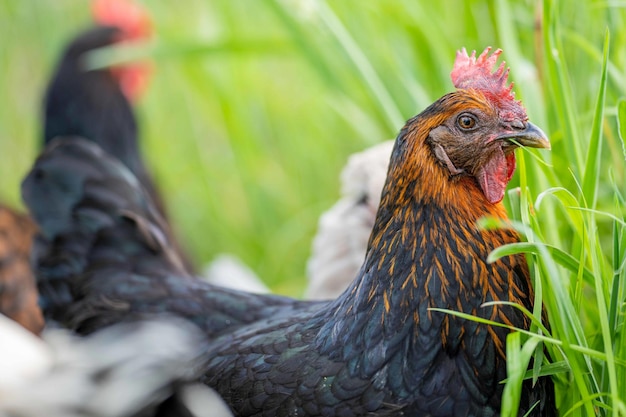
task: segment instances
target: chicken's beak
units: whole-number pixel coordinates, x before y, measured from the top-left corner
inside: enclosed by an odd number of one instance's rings
[[[498,140],[504,140],[513,141],[525,147],[539,148],[550,149],[551,147],[549,140],[543,131],[539,127],[527,121],[525,128],[514,132],[509,132],[505,134],[501,135],[496,138]]]

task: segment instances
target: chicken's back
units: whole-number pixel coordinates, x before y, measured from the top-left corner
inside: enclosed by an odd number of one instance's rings
[[[301,307],[315,304],[273,295],[251,294],[212,285],[187,273],[163,228],[163,221],[148,194],[127,167],[93,143],[79,138],[59,138],[48,146],[22,184],[22,195],[40,229],[33,250],[33,261],[45,316],[67,328],[86,334],[115,323],[165,313],[186,318],[200,327],[208,337],[214,337],[242,325],[277,315],[288,315]]]

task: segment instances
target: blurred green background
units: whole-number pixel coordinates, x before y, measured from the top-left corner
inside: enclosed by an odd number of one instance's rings
[[[156,33],[153,48],[147,50],[154,62],[155,73],[148,91],[138,104],[143,149],[161,187],[179,234],[199,265],[208,262],[219,252],[235,253],[278,292],[299,296],[305,281],[305,264],[320,213],[333,204],[339,193],[338,175],[349,154],[394,137],[405,121],[452,88],[449,73],[457,48],[482,50],[486,46],[502,47],[519,97],[523,98],[531,118],[551,135],[554,147],[552,158],[568,151],[560,143],[561,133],[551,119],[550,94],[542,83],[543,56],[542,3],[534,1],[404,1],[230,0],[170,2],[145,0],[141,2],[152,16]],[[40,131],[40,100],[51,69],[67,40],[90,23],[89,2],[82,0],[0,0],[0,157],[0,200],[19,205],[19,183],[38,151]],[[589,1],[555,5],[561,28],[558,41],[565,43],[578,107],[582,137],[591,122],[602,41],[606,27],[623,28],[623,7],[610,7],[610,3]],[[614,32],[613,65],[623,83],[624,44],[625,30]],[[623,180],[623,165],[613,173]],[[606,153],[607,160],[619,156],[619,152]]]

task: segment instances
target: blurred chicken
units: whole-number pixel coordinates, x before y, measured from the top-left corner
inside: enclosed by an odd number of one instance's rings
[[[279,314],[286,314],[306,303],[278,296],[253,294],[213,285],[190,275],[181,266],[179,256],[168,240],[169,236],[162,229],[164,222],[147,193],[126,166],[92,142],[76,137],[54,139],[48,146],[23,184],[22,195],[41,230],[34,242],[33,254],[41,303],[45,316],[81,334],[88,334],[108,325],[131,319],[138,319],[150,314],[166,312],[183,315],[202,328],[211,337],[236,326]],[[206,306],[216,306],[215,315],[207,315]],[[124,298],[122,304],[110,301]],[[157,280],[145,279],[157,275]],[[80,272],[87,267],[90,273]]]
[[[128,0],[97,0],[92,3],[95,26],[76,36],[69,44],[60,58],[46,91],[44,99],[44,145],[58,136],[68,135],[77,136],[95,142],[124,162],[139,179],[157,204],[158,209],[164,217],[165,210],[152,178],[141,157],[138,140],[138,129],[131,102],[137,100],[145,88],[150,74],[150,66],[145,63],[129,63],[111,68],[87,70],[86,66],[88,53],[98,48],[124,42],[135,42],[149,38],[152,32],[151,23],[146,12]],[[27,216],[0,206],[0,312],[15,320],[33,332],[38,333],[43,328],[43,319],[37,303],[37,293],[29,266],[30,243],[36,227]],[[178,249],[184,268],[193,270],[192,263],[177,244],[173,243]],[[170,234],[169,226],[164,226],[164,230]]]
[[[47,88],[44,99],[44,146],[57,136],[79,136],[94,142],[123,162],[139,178],[163,214],[163,204],[157,192],[151,175],[146,167],[140,152],[138,137],[138,128],[131,102],[137,100],[147,83],[150,73],[148,64],[127,63],[119,66],[90,70],[88,66],[88,54],[96,49],[118,44],[145,40],[151,36],[151,24],[146,12],[128,0],[97,0],[92,3],[95,26],[75,36],[61,55]]]
[[[198,379],[206,342],[196,328],[180,320],[168,319],[117,325],[86,338],[79,338],[59,329],[44,331],[43,340],[30,334],[0,314],[0,407],[0,417],[96,417],[171,416],[190,417],[194,416],[227,417],[232,415],[216,393],[206,387],[190,382]]]
[[[57,137],[66,136],[79,137],[97,144],[125,164],[139,180],[154,202],[162,220],[161,226],[177,256],[181,270],[193,271],[193,265],[175,238],[167,221],[165,206],[141,155],[138,138],[138,128],[131,101],[136,99],[145,87],[150,69],[146,64],[131,63],[109,68],[90,70],[86,68],[88,53],[98,48],[125,42],[133,42],[148,38],[152,33],[150,21],[145,11],[129,0],[97,0],[92,3],[94,20],[99,25],[80,34],[68,45],[62,56],[45,95],[45,120],[44,139],[46,144]]]

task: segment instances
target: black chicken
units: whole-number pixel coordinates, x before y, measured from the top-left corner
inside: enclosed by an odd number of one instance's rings
[[[78,35],[71,41],[62,55],[47,88],[44,99],[44,141],[45,145],[58,136],[78,136],[94,142],[126,165],[138,179],[150,195],[162,217],[167,218],[165,206],[152,177],[144,162],[139,147],[137,122],[131,102],[137,99],[149,78],[150,67],[145,63],[129,63],[111,68],[87,70],[88,53],[100,48],[123,42],[144,40],[151,35],[150,21],[146,13],[132,2],[117,0],[100,0],[93,3],[94,20],[99,25]],[[186,270],[194,270],[191,259],[176,241],[175,245]]]
[[[488,57],[488,50],[477,58],[460,52],[451,75],[457,90],[442,97],[406,124],[396,140],[381,201],[365,260],[356,281],[340,296],[331,302],[303,302],[275,296],[254,295],[215,287],[181,273],[148,196],[123,166],[92,144],[73,139],[60,140],[47,148],[23,183],[23,196],[41,230],[34,254],[40,291],[53,318],[84,334],[121,321],[165,312],[182,316],[199,325],[211,339],[204,381],[222,395],[236,415],[247,416],[372,416],[395,415],[418,416],[496,416],[501,410],[502,380],[506,378],[505,339],[509,331],[429,310],[434,307],[455,310],[526,329],[530,321],[517,309],[507,306],[482,307],[488,301],[511,301],[532,310],[533,293],[524,256],[511,256],[489,264],[486,257],[495,247],[519,240],[512,230],[482,231],[475,224],[483,216],[507,217],[500,200],[515,168],[514,150],[517,146],[550,147],[544,133],[528,121],[524,108],[513,98],[503,66],[491,73],[500,50]],[[552,380],[542,377],[533,385],[531,380],[524,383],[519,413],[537,416],[556,416]]]
[[[85,66],[87,53],[96,49],[111,45],[118,40],[120,29],[113,27],[96,27],[78,35],[69,45],[62,56],[47,90],[44,101],[44,139],[45,145],[58,136],[79,136],[91,140],[116,157],[126,165],[142,183],[158,206],[159,210],[163,212],[163,204],[156,190],[154,182],[145,165],[140,153],[136,119],[130,103],[122,91],[118,77],[109,69],[104,69],[88,71]]]
[[[78,136],[96,143],[120,160],[138,177],[144,188],[148,190],[161,215],[165,217],[165,209],[151,176],[143,161],[139,148],[137,123],[131,103],[138,98],[148,79],[150,68],[146,63],[128,63],[112,68],[87,70],[87,54],[96,49],[122,42],[144,40],[150,36],[152,31],[148,14],[136,4],[126,0],[96,0],[92,2],[95,26],[73,38],[60,58],[47,87],[43,103],[43,139],[44,145],[59,136]],[[38,296],[29,263],[30,247],[36,227],[28,216],[5,206],[0,206],[0,312],[13,319],[36,334],[42,330],[44,321],[37,302]],[[192,262],[178,243],[174,243],[184,269],[190,271],[194,269]],[[163,232],[171,235],[170,227],[164,224]],[[170,241],[176,242],[170,235]]]

